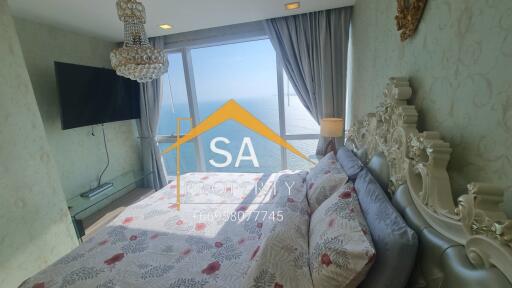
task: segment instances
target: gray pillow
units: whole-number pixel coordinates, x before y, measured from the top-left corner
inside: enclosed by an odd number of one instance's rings
[[[368,149],[366,148],[362,148],[354,151],[355,156],[364,164],[366,164],[368,160]]]
[[[355,180],[357,176],[357,175],[361,170],[364,165],[361,162],[352,152],[352,151],[345,147],[342,147],[338,150],[337,155],[337,159],[342,168],[344,169],[346,173],[350,180]]]
[[[376,251],[376,261],[365,279],[359,287],[366,288],[374,287],[395,288],[402,288],[406,286],[410,274],[413,269],[418,245],[417,237],[414,231],[408,227],[391,203],[383,190],[367,169],[364,169],[358,174],[355,186],[361,208],[368,224]]]

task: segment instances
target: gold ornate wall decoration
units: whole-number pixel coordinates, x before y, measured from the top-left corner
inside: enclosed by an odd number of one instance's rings
[[[397,29],[400,33],[401,41],[405,41],[413,36],[418,26],[422,16],[427,0],[397,0],[397,14],[395,18]]]

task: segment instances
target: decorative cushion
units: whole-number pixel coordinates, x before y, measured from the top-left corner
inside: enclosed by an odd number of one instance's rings
[[[349,287],[356,287],[363,280],[375,259],[375,252],[365,220],[361,211],[353,184],[350,181],[325,201],[312,215],[310,226],[310,245],[309,249],[311,273],[314,287],[330,288]]]
[[[319,176],[319,178],[315,181],[311,182],[308,191],[307,196],[310,208],[312,213],[326,200],[334,193],[338,190],[347,182],[348,178],[347,174],[334,174],[330,173],[328,174]]]
[[[329,174],[345,174],[342,168],[337,162],[336,156],[335,156],[334,152],[331,152],[326,155],[313,167],[309,171],[308,175],[306,177],[306,181],[308,185],[312,181],[316,180],[319,176]]]
[[[361,170],[364,166],[360,160],[352,153],[352,151],[345,147],[342,147],[338,150],[337,155],[337,159],[339,163],[345,172],[348,176],[350,180],[354,181],[356,179],[357,175]]]
[[[364,169],[358,174],[355,186],[363,213],[370,229],[375,248],[378,256],[375,263],[362,283],[360,287],[366,288],[373,287],[400,288],[405,287],[414,265],[418,243],[417,237],[414,231],[410,229],[391,203],[383,190],[367,169]]]
[[[306,178],[307,190],[307,196],[312,213],[328,198],[343,185],[347,182],[348,178],[339,165],[333,152],[331,152],[321,159],[317,165],[311,169]]]
[[[266,238],[262,239],[262,244],[257,247],[250,260],[254,262],[249,269],[244,285],[239,287],[285,287],[312,288],[312,282],[308,262],[309,257],[308,238],[310,214],[306,196],[306,187],[301,174],[285,174],[276,181],[277,192],[273,201],[271,211],[282,211],[282,218],[267,215],[267,221],[272,221],[272,232],[268,234]],[[295,183],[292,194],[288,193],[289,183]],[[260,208],[263,212],[271,207]]]

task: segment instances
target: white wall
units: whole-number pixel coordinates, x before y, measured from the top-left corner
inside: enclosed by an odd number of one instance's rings
[[[5,0],[0,0],[0,181],[0,287],[5,288],[17,287],[22,281],[65,254],[76,246],[77,242],[54,161],[50,151],[45,132],[32,87],[24,61],[13,21]]]
[[[106,163],[106,159],[101,128],[98,124],[94,126],[95,136],[91,135],[91,126],[65,130],[61,129],[60,107],[54,68],[54,61],[97,67],[111,68],[109,56],[112,49],[116,47],[115,43],[67,31],[57,28],[21,19],[15,19],[15,25],[34,92],[41,115],[51,151],[55,160],[63,189],[67,200],[97,185],[98,178]],[[129,120],[105,124],[105,128],[110,156],[110,166],[102,180],[109,180],[127,172],[141,169],[140,149],[135,120]]]

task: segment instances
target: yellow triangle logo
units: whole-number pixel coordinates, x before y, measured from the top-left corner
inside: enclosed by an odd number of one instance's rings
[[[233,120],[273,142],[290,151],[300,157],[314,164],[314,162],[304,155],[254,116],[235,101],[236,100],[231,99],[215,112],[206,119],[191,130],[188,134],[183,137],[178,138],[177,142],[163,151],[162,155],[166,154],[180,146],[228,120]]]

